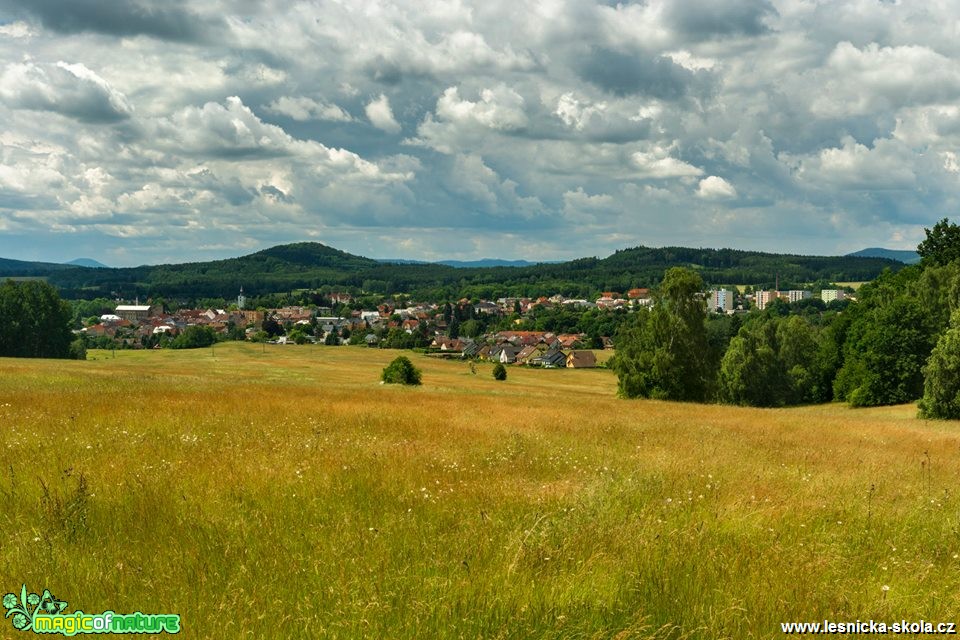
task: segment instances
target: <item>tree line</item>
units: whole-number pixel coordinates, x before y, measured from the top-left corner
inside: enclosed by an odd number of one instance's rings
[[[18,282],[7,280],[0,285],[0,357],[65,358],[85,359],[85,351],[81,342],[75,339],[71,329],[73,311],[68,303],[61,299],[56,289],[47,283],[39,280]]]
[[[610,364],[618,376],[619,392],[624,396],[770,407],[840,400],[857,407],[896,404],[919,400],[920,414],[932,418],[960,418],[960,227],[944,219],[925,231],[927,237],[918,247],[921,263],[895,271],[886,271],[858,291],[858,302],[817,322],[802,315],[784,315],[785,305],[775,305],[762,312],[754,312],[728,337],[711,335],[703,302],[699,297],[704,285],[698,273],[685,268],[668,269],[657,292],[657,305],[632,315],[617,334],[617,353]]]

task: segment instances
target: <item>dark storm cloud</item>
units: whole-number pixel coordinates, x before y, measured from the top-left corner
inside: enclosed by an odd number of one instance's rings
[[[117,36],[129,36],[144,35],[170,41],[197,42],[207,40],[216,32],[224,28],[222,20],[204,17],[190,10],[183,1],[175,0],[165,0],[161,2],[143,2],[131,0],[0,0],[0,8],[13,14],[38,19],[44,27],[62,33],[76,33],[91,32]]]
[[[382,56],[377,56],[375,59],[367,63],[364,68],[366,75],[372,80],[377,83],[390,86],[399,84],[403,79],[404,73],[400,66]]]
[[[704,71],[694,72],[679,65],[666,56],[637,53],[627,53],[603,47],[593,46],[580,62],[577,69],[581,78],[616,96],[642,95],[675,102],[709,82],[709,73]]]
[[[769,31],[766,20],[777,15],[777,11],[768,0],[688,0],[684,2],[666,2],[666,22],[679,32],[696,39],[741,35],[746,36],[756,36]]]

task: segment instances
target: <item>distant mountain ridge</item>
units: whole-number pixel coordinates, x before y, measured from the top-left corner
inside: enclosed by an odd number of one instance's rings
[[[517,266],[454,266],[432,263],[388,263],[348,253],[314,241],[275,246],[246,256],[212,261],[119,268],[98,268],[0,259],[0,277],[43,277],[58,287],[65,298],[135,298],[160,297],[180,299],[234,298],[242,286],[248,297],[303,289],[382,294],[407,294],[416,299],[435,300],[513,296],[534,297],[559,293],[572,297],[588,297],[603,291],[625,292],[631,288],[656,286],[670,267],[681,266],[696,270],[708,286],[746,284],[768,288],[778,281],[782,285],[871,280],[885,269],[900,269],[904,263],[878,257],[804,256],[738,250],[673,247],[636,247],[619,250],[606,258],[588,257],[556,263],[540,263]]]
[[[96,260],[89,258],[77,258],[63,264],[74,266],[78,266],[92,268],[111,268],[106,265]]]
[[[484,258],[470,261],[450,260],[442,260],[432,261],[405,259],[377,259],[377,261],[382,263],[403,264],[440,264],[457,268],[513,267],[528,267],[540,264],[555,264],[563,261],[542,261],[512,260],[489,258]]]
[[[894,250],[883,248],[874,247],[864,249],[846,255],[850,257],[885,258],[908,264],[913,264],[918,263],[921,259],[919,255],[916,251],[906,250]]]

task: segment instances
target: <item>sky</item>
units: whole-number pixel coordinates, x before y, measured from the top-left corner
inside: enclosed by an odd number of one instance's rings
[[[280,243],[313,241],[374,258],[551,260],[595,256],[634,246],[728,247],[834,256],[867,247],[914,248],[934,222],[957,212],[960,160],[960,7],[953,1],[675,0],[624,2],[545,0],[280,2],[261,0],[0,0],[0,257],[58,262],[86,256],[114,266],[205,260],[248,254]]]

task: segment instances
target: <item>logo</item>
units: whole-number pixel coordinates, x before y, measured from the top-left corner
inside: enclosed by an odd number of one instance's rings
[[[58,634],[68,636],[90,633],[139,634],[180,633],[180,616],[176,614],[144,614],[140,612],[121,614],[110,611],[97,614],[86,614],[81,611],[68,614],[64,613],[68,603],[58,599],[46,589],[40,594],[29,592],[23,584],[19,596],[9,592],[2,597],[2,604],[6,611],[5,618],[12,618],[11,622],[14,628],[21,631],[32,631],[37,634]]]

